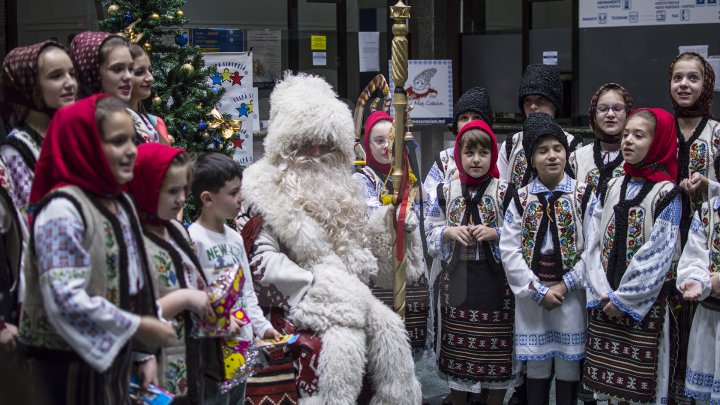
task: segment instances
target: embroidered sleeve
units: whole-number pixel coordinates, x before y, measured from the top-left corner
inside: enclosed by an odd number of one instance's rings
[[[514,204],[510,204],[505,215],[505,219],[502,230],[502,237],[499,244],[503,266],[506,272],[508,283],[514,294],[518,297],[530,297],[539,302],[547,291],[547,287],[543,286],[540,281],[531,270],[526,263],[523,257],[522,246],[522,220],[514,221],[513,218],[520,218],[519,214]],[[531,290],[528,286],[532,283],[536,291]]]
[[[602,200],[595,199],[591,202],[585,229],[586,237],[585,241],[586,243],[585,250],[581,258],[584,263],[584,276],[588,308],[601,308],[600,297],[609,293],[611,289],[606,277],[605,271],[601,263],[602,235],[599,231],[603,212]]]
[[[709,178],[708,179],[708,198],[709,200],[720,196],[720,183]]]
[[[118,352],[134,334],[140,323],[140,316],[119,309],[103,296],[90,296],[86,290],[91,274],[89,254],[82,245],[84,229],[80,215],[69,201],[57,199],[48,204],[35,220],[35,236],[39,275],[39,282],[49,322],[61,337],[87,362],[98,371],[103,372],[111,365]]]
[[[508,180],[508,168],[509,162],[506,154],[506,150],[508,139],[505,139],[498,149],[498,157],[496,165],[499,171],[499,178],[504,180]]]
[[[690,279],[700,282],[703,290],[700,299],[704,299],[711,293],[710,276],[710,253],[707,242],[707,237],[705,229],[700,220],[698,213],[696,212],[693,218],[692,224],[689,232],[688,239],[681,256],[678,265],[676,285],[678,289],[683,282]]]
[[[425,216],[431,210],[433,202],[436,202],[437,196],[437,188],[438,184],[444,181],[444,177],[437,164],[437,162],[434,162],[429,171],[424,181],[422,186],[426,194],[426,198],[424,200],[424,206]]]
[[[452,241],[443,241],[443,237],[447,224],[445,214],[439,205],[437,193],[435,193],[433,200],[425,214],[424,226],[425,230],[428,249],[428,254],[433,257],[446,261],[450,260],[452,249]]]
[[[368,177],[360,173],[354,173],[352,176],[353,179],[359,187],[363,190],[363,194],[365,202],[370,212],[382,206],[380,200],[380,196],[377,195],[377,191],[374,184],[370,180]]]
[[[11,194],[10,196],[15,206],[22,215],[26,217],[32,183],[34,178],[34,174],[26,164],[24,160],[18,152],[13,148],[9,146],[3,146],[0,150],[2,153],[2,158],[5,162],[9,176],[12,180],[13,185]]]
[[[675,251],[678,236],[681,213],[680,197],[678,196],[659,215],[653,226],[650,238],[635,254],[629,264],[622,278],[617,290],[608,294],[609,298],[617,307],[637,321],[641,321],[654,303],[665,282],[667,273],[670,269]]]

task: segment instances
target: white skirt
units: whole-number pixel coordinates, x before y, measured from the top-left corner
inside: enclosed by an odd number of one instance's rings
[[[713,404],[720,404],[720,357],[720,313],[698,305],[693,321],[689,338],[685,390],[686,396],[698,400],[709,401]],[[716,387],[715,392],[712,387]]]

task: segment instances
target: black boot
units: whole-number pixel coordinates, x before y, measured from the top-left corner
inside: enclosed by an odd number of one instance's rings
[[[573,382],[557,380],[556,378],[556,400],[557,405],[577,405],[578,399],[578,395],[579,381],[571,381]]]
[[[527,405],[528,401],[527,400],[527,387],[526,382],[528,377],[525,375],[522,385],[515,388],[513,393],[511,397],[508,402],[508,405]]]
[[[526,381],[527,391],[528,405],[549,405],[550,379],[537,379],[527,378]]]
[[[442,404],[443,405],[453,405],[452,394],[449,394],[443,399]]]
[[[472,405],[486,405],[489,392],[489,390],[487,389],[483,389],[482,388],[481,393],[471,393],[470,395],[469,404]]]

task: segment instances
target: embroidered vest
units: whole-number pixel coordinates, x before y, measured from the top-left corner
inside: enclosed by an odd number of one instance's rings
[[[678,129],[678,138],[680,142],[680,146],[678,154],[679,163],[678,172],[678,182],[683,179],[688,177],[692,172],[697,172],[711,180],[717,182],[718,180],[715,173],[714,166],[714,161],[720,152],[720,122],[708,118],[700,133],[694,133],[687,143],[684,141],[683,136]],[[690,215],[698,209],[703,202],[709,200],[708,195],[698,195],[692,202],[692,210]],[[682,167],[684,162],[687,167]]]
[[[562,264],[563,272],[569,272],[580,259],[584,249],[583,222],[586,207],[582,203],[585,195],[588,190],[587,186],[583,183],[573,180],[573,192],[560,195],[552,204],[552,208],[546,209],[538,196],[529,192],[529,185],[519,189],[515,199],[516,208],[521,214],[522,227],[521,244],[524,258],[529,268],[535,272],[539,269],[532,265],[540,260],[536,255],[540,252],[541,246],[536,247],[543,217],[549,215],[548,224],[552,221],[556,224],[557,232],[554,236],[550,233],[557,242],[555,246],[556,256],[559,248],[559,260]]]
[[[27,166],[34,172],[35,166],[40,153],[40,146],[43,139],[35,131],[25,125],[21,125],[10,132],[3,143],[8,146],[18,151]]]
[[[203,346],[209,346],[208,350],[220,351],[217,339],[194,339],[190,335],[193,324],[189,311],[186,311],[176,316],[176,340],[171,344],[163,347],[158,363],[158,373],[161,385],[176,395],[186,395],[194,403],[202,403],[202,386],[203,372],[214,367],[216,375],[220,373],[221,363],[216,356],[213,363],[213,354],[219,357],[219,353],[210,352],[210,356],[203,352]],[[188,288],[185,264],[182,257],[170,243],[147,231],[145,231],[145,241],[150,273],[154,281],[154,292],[156,297],[160,298],[182,288]],[[178,221],[170,221],[167,230],[174,242],[193,263],[195,272],[201,279],[202,287],[206,286],[207,282],[187,231]]]
[[[152,280],[149,274],[137,214],[129,197],[124,194],[116,200],[119,209],[124,209],[130,220],[132,229],[135,235],[139,252],[145,286],[132,301],[128,293],[127,263],[130,259],[123,239],[121,225],[115,217],[102,208],[99,202],[77,187],[68,186],[51,191],[37,206],[37,213],[50,201],[55,198],[64,198],[70,201],[82,215],[85,230],[82,246],[89,253],[90,261],[89,270],[85,276],[87,281],[85,290],[89,296],[102,296],[121,309],[147,315],[157,315],[154,295],[152,291]],[[43,349],[48,349],[71,353],[73,349],[57,334],[47,318],[40,287],[40,278],[34,240],[34,229],[25,253],[26,257],[24,270],[26,289],[20,320],[19,339],[26,346]]]
[[[383,180],[379,176],[372,168],[368,166],[364,166],[358,171],[365,176],[370,180],[373,185],[376,194],[379,199],[385,191],[385,185]],[[388,185],[392,188],[391,180],[392,179],[388,179]]]
[[[585,183],[592,188],[597,193],[600,180],[601,172],[595,159],[595,143],[583,146],[572,153],[569,163],[577,180]],[[612,178],[624,176],[623,162],[621,157],[620,162],[610,173],[610,178],[603,180],[608,181]],[[614,162],[609,162],[605,167],[609,170]]]
[[[653,226],[656,218],[666,206],[661,203],[666,195],[674,189],[674,185],[669,181],[655,183],[652,188],[639,205],[631,207],[627,216],[628,223],[626,241],[625,268],[629,264],[635,254],[644,243],[650,239]],[[606,273],[608,272],[609,256],[614,244],[616,228],[614,207],[625,197],[620,195],[624,177],[611,179],[602,203],[604,207],[598,232],[601,232],[601,263]]]
[[[508,179],[502,179],[514,185],[518,189],[526,185],[531,179],[526,155],[522,144],[523,138],[523,132],[521,131],[508,138],[505,143],[506,147],[505,151],[508,163],[507,173]],[[582,137],[576,137],[566,132],[564,132],[567,137],[567,141],[569,146],[569,152],[573,151],[580,145],[582,145]],[[498,152],[503,154],[503,151]]]

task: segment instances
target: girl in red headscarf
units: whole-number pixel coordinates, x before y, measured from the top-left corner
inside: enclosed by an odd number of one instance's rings
[[[520,367],[513,354],[513,299],[499,256],[498,242],[505,209],[511,193],[507,184],[497,179],[499,173],[496,164],[498,156],[497,145],[494,133],[484,121],[476,120],[464,125],[455,139],[454,158],[459,176],[447,183],[434,199],[425,219],[429,254],[443,263],[439,281],[437,349],[439,372],[448,380],[454,404],[466,404],[468,392],[479,393],[483,389],[490,389],[488,404],[502,404],[506,389],[517,386],[521,381]]]
[[[203,400],[203,372],[221,374],[223,363],[202,357],[204,346],[212,346],[217,352],[219,348],[214,340],[196,339],[191,336],[193,325],[189,311],[195,312],[202,318],[210,318],[212,313],[207,293],[203,291],[207,283],[186,229],[175,219],[182,208],[186,198],[191,168],[190,157],[185,151],[156,143],[139,145],[133,179],[128,185],[128,191],[134,197],[144,232],[147,256],[159,303],[165,316],[176,320],[176,338],[173,344],[164,349],[158,365],[159,384],[177,396],[186,396],[190,403],[200,404]]]
[[[366,165],[353,174],[353,179],[363,190],[369,213],[367,232],[372,248],[373,253],[378,259],[379,275],[371,277],[370,286],[375,296],[382,300],[392,295],[393,282],[392,265],[391,239],[392,217],[388,215],[392,205],[384,205],[382,195],[393,195],[393,185],[390,176],[391,165],[388,150],[393,119],[386,111],[375,111],[367,118],[364,131],[363,144],[366,154]],[[407,259],[407,307],[405,324],[413,351],[416,355],[427,349],[427,319],[429,306],[427,276],[420,231],[417,214],[411,207],[407,207],[405,241]]]
[[[121,186],[132,179],[137,150],[132,142],[135,132],[123,101],[102,95],[94,95],[59,110],[51,121],[36,168],[36,176],[30,195],[32,217],[29,249],[25,269],[27,285],[20,321],[19,339],[41,384],[56,404],[127,403],[131,363],[133,351],[148,353],[136,360],[148,360],[160,345],[174,341],[175,331],[170,325],[158,319],[139,221],[129,197],[121,192]],[[145,361],[139,369],[145,386],[150,380],[152,362]]]
[[[670,374],[670,324],[668,292],[674,290],[674,282],[667,277],[676,250],[682,209],[678,186],[673,185],[678,173],[676,125],[674,117],[665,110],[644,108],[635,111],[629,118],[623,132],[621,150],[623,155],[625,176],[610,180],[605,193],[600,195],[590,209],[592,218],[587,233],[589,239],[586,256],[587,305],[589,309],[587,352],[584,368],[583,384],[601,398],[611,398],[632,403],[667,403]]]
[[[6,113],[4,119],[14,127],[0,148],[0,166],[5,167],[2,197],[4,208],[0,214],[0,231],[5,249],[3,257],[7,258],[0,266],[7,269],[7,277],[0,277],[0,344],[16,334],[18,298],[21,294],[20,270],[22,250],[28,236],[27,219],[28,201],[36,162],[51,118],[56,110],[75,101],[77,87],[74,65],[65,49],[56,41],[45,41],[40,43],[11,50],[4,60],[0,81],[1,111]]]

